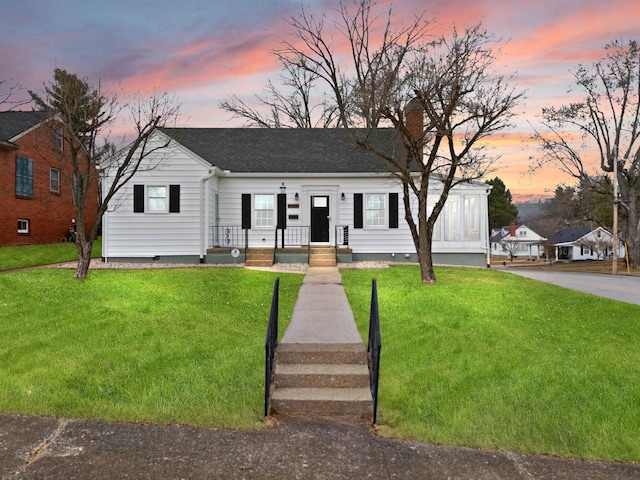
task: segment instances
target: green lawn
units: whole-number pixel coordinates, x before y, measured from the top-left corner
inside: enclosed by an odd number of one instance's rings
[[[640,461],[640,306],[611,301],[495,271],[443,268],[437,270],[438,285],[418,285],[419,267],[393,267],[378,271],[342,270],[343,281],[361,333],[366,338],[372,276],[377,277],[383,342],[381,364],[378,422],[381,434],[443,444],[625,461]]]
[[[381,434],[443,444],[624,461],[640,461],[640,306],[614,302],[492,270],[437,268],[438,285],[420,285],[418,267],[398,266],[383,271],[342,270],[343,281],[361,332],[366,335],[372,276],[378,277],[383,342],[378,419]],[[264,340],[275,273],[250,271],[238,268],[198,268],[159,270],[94,270],[82,283],[73,279],[73,271],[42,268],[0,274],[0,412],[169,424],[180,423],[204,427],[255,428],[262,426]],[[302,275],[281,274],[281,335],[285,332],[296,298]]]
[[[263,418],[264,344],[275,274],[231,268],[193,268],[183,269],[130,271],[116,270],[93,270],[85,281],[73,280],[73,271],[56,269],[37,269],[0,274],[0,412],[141,422],[189,424],[206,427],[252,428],[261,426]],[[302,275],[281,274],[280,314],[282,335],[288,323],[301,281]]]
[[[65,262],[77,260],[77,249],[75,243],[57,243],[55,244],[34,245],[10,247],[0,247],[0,271],[13,269],[30,267]],[[101,255],[101,238],[99,238],[93,243],[92,258],[99,258]]]

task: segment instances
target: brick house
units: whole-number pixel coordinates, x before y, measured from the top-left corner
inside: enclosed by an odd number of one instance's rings
[[[54,243],[67,236],[75,215],[72,198],[73,188],[67,180],[61,165],[60,155],[64,153],[65,144],[62,139],[62,129],[59,136],[55,135],[48,121],[44,121],[38,112],[9,111],[0,113],[0,246]],[[85,213],[86,225],[93,224],[97,210],[97,186],[93,186],[90,195],[96,199],[96,206]]]

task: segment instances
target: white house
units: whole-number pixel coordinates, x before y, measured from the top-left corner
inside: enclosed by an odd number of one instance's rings
[[[107,261],[138,261],[234,263],[230,251],[237,247],[243,260],[245,253],[262,247],[273,250],[276,261],[305,261],[309,245],[335,248],[339,262],[368,260],[417,261],[415,249],[404,215],[401,185],[378,157],[356,146],[343,129],[167,128],[157,132],[153,141],[172,139],[170,146],[159,154],[161,159],[155,168],[139,171],[123,189],[122,194],[104,216],[102,257]],[[451,191],[437,224],[433,240],[434,263],[486,266],[488,253],[487,184],[460,184]],[[398,147],[390,129],[379,134],[386,139],[390,154]],[[434,178],[429,204],[434,205],[439,195],[438,184]]]
[[[537,259],[544,253],[541,243],[546,239],[525,225],[516,226],[515,222],[510,224],[511,225],[492,229],[490,240],[492,256],[509,258],[512,257],[525,257],[528,259]]]
[[[555,260],[603,260],[610,257],[613,253],[613,237],[612,233],[602,227],[598,227],[594,229],[584,226],[585,227],[570,228],[562,230],[550,238],[548,243],[553,245]],[[618,258],[624,257],[624,248],[621,242],[619,242],[618,249]]]

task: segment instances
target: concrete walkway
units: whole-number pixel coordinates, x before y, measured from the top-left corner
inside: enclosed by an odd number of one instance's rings
[[[337,267],[309,267],[303,280],[289,325],[277,350],[273,392],[271,396],[271,412],[290,415],[316,416],[329,415],[349,415],[357,417],[371,417],[373,410],[366,351],[356,326],[352,311],[345,294],[340,273]]]
[[[345,294],[340,273],[338,267],[308,267],[295,305],[290,323],[283,337],[281,345],[310,343],[317,344],[361,344],[362,341],[356,326],[352,311]]]

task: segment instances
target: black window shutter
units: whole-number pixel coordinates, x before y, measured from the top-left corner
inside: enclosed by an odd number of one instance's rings
[[[354,193],[354,228],[359,229],[363,228],[363,193]]]
[[[281,193],[277,195],[277,229],[286,229],[286,194]]]
[[[242,194],[242,214],[241,212],[242,217],[241,221],[242,229],[251,229],[251,211],[252,213],[251,204],[251,194]]]
[[[170,185],[169,192],[169,213],[180,213],[180,185]]]
[[[398,193],[389,193],[389,228],[398,228]]]
[[[133,209],[134,213],[143,213],[145,204],[145,189],[144,185],[134,185],[134,194]]]

